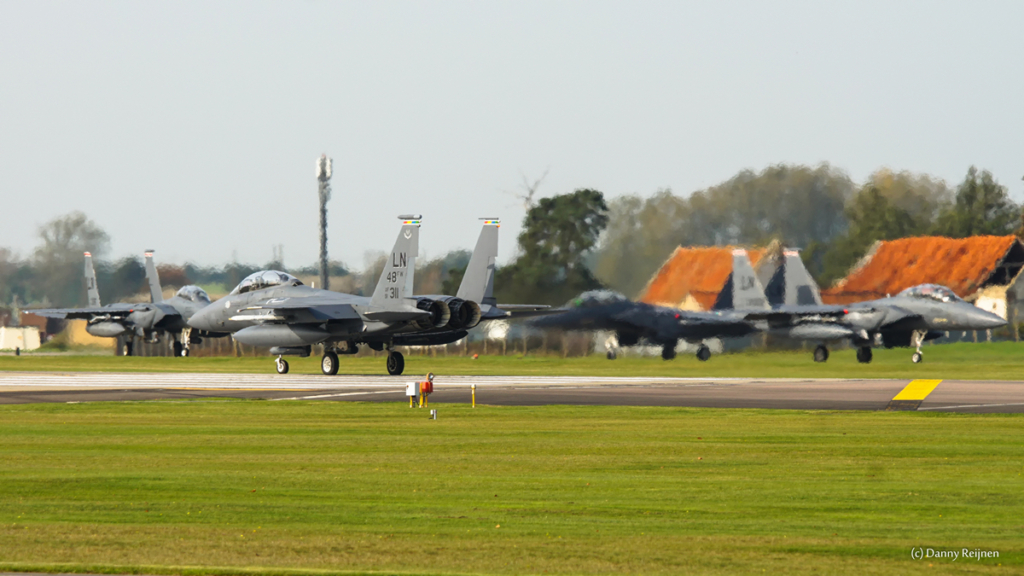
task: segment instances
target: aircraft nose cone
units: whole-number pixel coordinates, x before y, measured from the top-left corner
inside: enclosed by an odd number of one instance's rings
[[[211,331],[210,322],[210,315],[207,307],[196,312],[188,321],[188,325],[195,329]]]
[[[1006,325],[1007,321],[995,314],[976,307],[976,310],[972,311],[971,318],[971,323],[979,328],[976,329],[992,329],[1001,327]]]

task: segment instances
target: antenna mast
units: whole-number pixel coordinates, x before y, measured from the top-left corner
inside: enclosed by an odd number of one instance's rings
[[[331,197],[330,179],[332,172],[332,159],[328,158],[325,153],[317,161],[316,173],[319,186],[319,230],[320,252],[319,261],[320,275],[320,284],[323,289],[329,289],[329,265],[327,251],[327,202]]]

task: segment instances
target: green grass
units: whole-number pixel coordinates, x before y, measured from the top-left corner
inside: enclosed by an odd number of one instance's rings
[[[1021,379],[1024,374],[1024,343],[1002,342],[998,343],[963,343],[925,346],[925,363],[915,365],[910,360],[912,349],[875,350],[872,364],[858,364],[853,350],[835,350],[826,364],[812,362],[810,352],[762,352],[750,351],[713,356],[709,362],[700,362],[691,355],[681,355],[669,363],[657,357],[625,357],[610,362],[601,355],[564,359],[559,356],[482,356],[477,360],[459,356],[407,356],[406,374],[418,374],[432,371],[439,374],[484,375],[571,375],[729,377],[909,378],[972,379]],[[260,373],[273,372],[273,362],[269,357],[159,358],[59,355],[24,355],[20,357],[0,356],[0,371],[24,370],[156,372],[166,371]],[[341,374],[385,374],[384,360],[382,356],[341,357]],[[292,373],[319,373],[319,357],[289,359]]]
[[[774,411],[619,407],[479,407],[440,404],[438,421],[427,420],[425,412],[394,404],[211,401],[184,402],[0,405],[0,569],[23,570],[220,574],[320,571],[344,572],[520,574],[659,574],[698,573],[887,574],[1020,571],[1024,561],[1024,465],[1024,417],[1013,415]],[[999,550],[1001,559],[978,562],[911,561],[914,546]]]

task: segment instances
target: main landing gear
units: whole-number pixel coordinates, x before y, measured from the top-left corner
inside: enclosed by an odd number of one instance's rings
[[[337,374],[339,369],[339,363],[338,354],[334,351],[328,348],[325,352],[322,358],[321,365],[322,374],[332,376]]]
[[[711,352],[709,348],[706,344],[701,343],[698,347],[696,354],[697,359],[703,362],[708,360],[711,356]]]
[[[390,349],[387,360],[387,370],[390,375],[401,375],[404,370],[404,357],[400,352]]]
[[[862,346],[858,348],[856,355],[858,362],[863,363],[871,363],[873,356],[872,348],[869,346]]]
[[[676,356],[675,343],[664,345],[661,353],[661,357],[666,361],[674,359]]]
[[[829,351],[827,347],[823,344],[819,344],[815,349],[813,355],[814,361],[818,363],[823,363],[828,361],[829,355]]]

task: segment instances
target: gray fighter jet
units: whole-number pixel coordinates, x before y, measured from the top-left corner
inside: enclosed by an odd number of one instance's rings
[[[196,344],[201,341],[198,337],[190,338],[187,321],[194,313],[210,304],[210,299],[204,290],[194,285],[182,287],[174,297],[164,301],[157,271],[153,262],[152,251],[147,251],[145,257],[147,278],[151,294],[151,303],[118,303],[101,306],[91,254],[85,253],[85,275],[89,305],[85,308],[43,309],[31,310],[35,314],[50,318],[87,320],[86,331],[93,336],[118,338],[124,355],[131,356],[134,350],[133,344],[135,336],[152,342],[159,342],[162,332],[173,338],[172,347],[175,356],[188,356],[190,344]]]
[[[872,361],[872,347],[916,347],[912,361],[919,364],[923,359],[922,342],[943,336],[944,331],[985,330],[1004,326],[1007,321],[958,298],[953,291],[943,286],[926,284],[908,288],[895,296],[841,306],[823,305],[817,287],[807,272],[796,251],[787,251],[784,265],[769,284],[768,295],[775,295],[775,304],[765,329],[794,338],[819,342],[814,352],[814,361],[826,362],[829,355],[825,340],[847,339],[858,348],[857,358],[862,364]],[[744,254],[740,259],[750,263]]]
[[[388,350],[387,372],[395,376],[404,371],[404,356],[393,347],[401,345],[429,345],[442,344],[460,339],[481,320],[506,316],[505,312],[486,299],[493,286],[493,257],[489,256],[491,227],[495,233],[493,244],[496,253],[496,221],[486,225],[457,296],[414,296],[412,292],[421,216],[399,216],[403,221],[400,233],[373,294],[370,298],[307,287],[294,277],[279,271],[260,271],[246,278],[230,294],[193,316],[189,323],[199,333],[228,331],[241,343],[270,348],[275,356],[277,373],[287,374],[289,367],[284,355],[309,356],[313,344],[323,344],[325,348],[321,364],[322,373],[332,375],[338,372],[338,354],[356,354],[360,343],[377,350]]]

